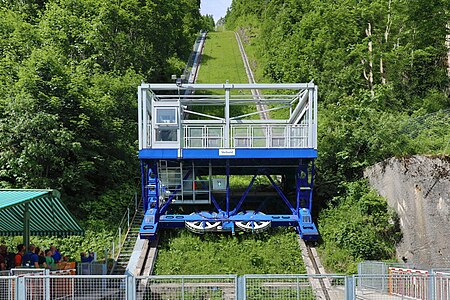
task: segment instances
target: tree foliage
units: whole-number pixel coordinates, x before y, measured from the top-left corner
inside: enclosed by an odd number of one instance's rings
[[[307,0],[268,0],[260,1],[234,0],[225,18],[227,28],[246,33],[256,56],[257,67],[266,80],[273,82],[308,82],[312,80],[319,86],[318,156],[316,179],[316,196],[322,207],[331,207],[320,215],[319,223],[329,226],[334,221],[336,231],[332,234],[324,233],[324,243],[343,250],[341,257],[330,263],[329,267],[339,260],[348,261],[350,256],[356,259],[385,258],[389,252],[369,243],[371,238],[378,239],[377,230],[371,230],[371,226],[361,226],[370,213],[354,206],[358,197],[365,197],[363,193],[352,193],[355,187],[347,183],[361,179],[363,168],[388,157],[425,153],[449,153],[450,111],[448,65],[445,37],[449,33],[448,26],[450,3],[444,0],[422,1],[384,0]],[[348,201],[330,201],[349,192]],[[361,236],[352,238],[351,230],[361,230]],[[348,236],[351,241],[335,240],[335,236]],[[345,211],[350,209],[359,223],[348,222],[354,217]],[[365,240],[356,241],[357,237]]]
[[[136,87],[142,82],[166,81],[173,72],[180,72],[180,61],[185,61],[190,53],[193,42],[200,29],[211,25],[209,18],[200,16],[198,0],[165,1],[157,0],[140,1],[136,0],[111,1],[95,0],[58,0],[40,1],[23,0],[19,1],[3,1],[0,5],[0,186],[4,188],[54,188],[60,190],[66,203],[80,218],[102,219],[106,223],[123,213],[123,208],[139,181],[139,168],[136,156],[137,144],[137,116]]]

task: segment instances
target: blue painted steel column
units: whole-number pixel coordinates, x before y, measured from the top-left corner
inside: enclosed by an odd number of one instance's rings
[[[300,162],[299,164],[295,175],[296,189],[296,211],[298,212],[300,208],[300,171],[301,173]]]
[[[229,179],[230,175],[230,168],[229,161],[227,158],[226,163],[226,209],[227,217],[229,217],[229,209],[230,191]]]
[[[310,194],[309,203],[309,207],[310,213],[312,210],[312,204],[313,198],[312,200],[313,193],[314,181],[314,177],[315,167],[314,160],[312,161],[311,172],[311,178],[310,189],[311,187]]]
[[[143,204],[144,214],[148,207],[148,202],[146,190],[146,175],[144,162],[141,159],[140,163],[141,169],[141,196],[143,200]]]

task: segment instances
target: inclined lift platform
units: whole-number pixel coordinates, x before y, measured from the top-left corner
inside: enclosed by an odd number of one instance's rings
[[[138,89],[139,158],[141,165],[144,218],[140,230],[140,238],[154,240],[159,229],[184,227],[197,233],[230,231],[234,234],[237,230],[257,232],[276,226],[295,226],[303,240],[317,240],[318,232],[311,218],[314,169],[314,160],[317,156],[317,86],[312,83],[277,84],[187,84],[179,82],[173,84],[141,84]],[[260,120],[261,110],[283,116],[287,119]],[[255,190],[262,187],[254,183],[262,181],[266,182],[265,191]],[[251,90],[262,90],[263,96],[252,96]]]

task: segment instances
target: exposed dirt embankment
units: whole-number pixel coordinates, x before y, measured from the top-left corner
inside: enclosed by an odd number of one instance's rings
[[[373,187],[378,191],[381,196],[387,198],[389,204],[398,214],[403,235],[402,241],[397,247],[397,255],[399,260],[404,260],[417,266],[425,268],[450,268],[450,157],[443,158],[420,156],[415,156],[408,158],[392,158],[366,169],[364,173]]]

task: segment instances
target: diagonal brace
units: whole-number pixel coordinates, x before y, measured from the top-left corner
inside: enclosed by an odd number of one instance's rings
[[[296,212],[295,210],[281,190],[273,180],[269,174],[266,174],[267,179],[268,178],[272,185],[275,189],[279,195],[292,212],[293,213],[295,214]]]

